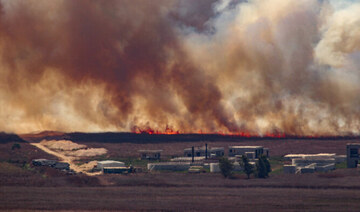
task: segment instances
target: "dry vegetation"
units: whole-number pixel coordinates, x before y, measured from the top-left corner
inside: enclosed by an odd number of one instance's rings
[[[74,188],[66,187],[60,188],[4,187],[0,188],[2,194],[6,193],[6,198],[0,199],[0,208],[51,210],[55,208],[59,210],[77,209],[86,210],[147,210],[192,211],[196,210],[207,211],[277,211],[281,210],[292,211],[356,211],[360,200],[360,191],[323,189],[319,190],[306,189],[270,188],[226,188],[202,187],[198,188],[190,187],[148,187],[137,186],[133,187],[120,187]]]
[[[193,146],[201,146],[207,144],[212,147],[225,147],[225,152],[228,152],[228,146],[235,145],[258,145],[266,147],[270,149],[270,156],[281,156],[294,153],[319,153],[324,152],[329,153],[346,154],[346,144],[350,142],[357,142],[352,140],[320,140],[298,139],[280,139],[278,140],[250,140],[228,141],[216,141],[208,142],[210,141],[196,142],[185,142],[157,143],[103,143],[97,142],[85,143],[89,147],[97,148],[104,147],[109,151],[108,154],[112,157],[131,157],[138,156],[137,150],[144,149],[163,149],[162,155],[167,156],[179,156],[183,155],[183,149]]]
[[[188,211],[195,210],[217,211],[221,210],[274,211],[284,210],[291,211],[305,210],[310,211],[356,211],[360,204],[360,173],[358,169],[340,169],[327,173],[296,175],[286,175],[277,170],[281,166],[281,162],[277,160],[272,160],[274,171],[268,179],[254,179],[246,180],[245,174],[237,173],[233,179],[225,179],[219,174],[204,173],[196,174],[162,172],[152,173],[141,173],[125,175],[107,175],[92,177],[81,175],[68,175],[60,171],[47,167],[33,167],[29,164],[33,158],[41,158],[56,159],[26,143],[21,143],[21,149],[10,150],[14,142],[0,144],[0,210],[8,209],[19,210],[51,210],[55,209],[62,210],[176,210]],[[247,145],[262,145],[270,148],[271,154],[276,159],[287,153],[304,153],[335,152],[339,154],[345,154],[346,140],[282,140],[260,141],[224,142],[207,142],[210,146]],[[163,149],[166,157],[181,155],[184,148],[194,145],[199,146],[206,142],[181,142],[148,144],[82,142],[89,147],[96,148],[105,148],[109,150],[108,155],[104,158],[116,158],[137,157],[137,149]]]

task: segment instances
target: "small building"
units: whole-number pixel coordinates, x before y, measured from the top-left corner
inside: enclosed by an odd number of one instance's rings
[[[208,147],[207,151],[207,155],[209,158],[212,157],[219,157],[224,156],[224,147]],[[194,147],[194,157],[205,157],[206,155],[206,146],[201,146],[203,147]],[[187,148],[185,149],[184,150],[184,157],[192,157],[192,148]]]
[[[360,143],[349,143],[346,145],[347,159],[347,167],[350,168],[356,168],[358,166],[359,160],[359,153]]]
[[[54,160],[42,159],[35,159],[31,161],[34,166],[49,166],[57,169],[64,170],[69,170],[70,168],[70,167],[69,163],[63,162],[59,162]]]
[[[291,160],[293,164],[289,165],[284,165],[284,173],[293,173],[291,174],[304,173],[325,172],[330,171],[335,169],[335,164],[337,163],[341,163],[343,158],[340,154],[338,157],[335,153],[320,153],[318,154],[292,154],[286,155],[284,156],[285,160]]]
[[[33,161],[32,159],[32,164],[35,166],[52,166],[56,164],[56,161],[55,160],[41,159],[34,159]]]
[[[95,167],[99,170],[105,171],[104,170],[104,168],[118,168],[125,167],[125,163],[124,162],[109,160],[105,160],[107,161],[98,161],[97,163],[97,167]]]
[[[249,152],[254,152],[255,156],[253,157],[257,158],[261,155],[264,154],[264,147],[262,146],[229,146],[229,152],[228,156],[231,157],[233,157],[237,155],[245,155],[251,153]],[[267,154],[268,156],[268,152],[267,150]]]
[[[320,159],[327,158],[325,159],[331,158],[335,158],[336,156],[336,154],[334,153],[319,153],[317,154],[288,154],[284,156],[284,159],[290,161],[292,161],[292,159]]]
[[[224,156],[225,153],[224,148],[225,147],[214,147],[210,148],[210,157],[220,157]]]
[[[284,156],[284,159],[287,161],[291,161],[294,159],[321,159],[319,160],[326,159],[334,159],[336,163],[341,163],[346,161],[346,155],[338,155],[335,153],[319,153],[317,154],[288,154]]]
[[[159,160],[161,157],[161,152],[164,150],[139,150],[140,156],[141,160]]]

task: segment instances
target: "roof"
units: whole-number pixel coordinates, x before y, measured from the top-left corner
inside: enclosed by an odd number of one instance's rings
[[[208,145],[208,149],[209,151],[212,150],[224,150],[224,147],[209,147]],[[204,146],[200,146],[202,147],[194,147],[195,152],[197,150],[204,150],[205,152],[206,147]],[[191,146],[190,148],[185,148],[184,151],[190,151],[192,150]]]
[[[129,169],[129,167],[105,167],[102,169],[107,170],[118,170],[125,169]]]
[[[104,164],[102,165],[109,164],[115,164],[113,163],[118,164],[124,164],[124,162],[110,160],[107,160],[103,161],[98,161],[98,164]]]
[[[148,165],[155,165],[159,166],[164,165],[188,165],[192,164],[189,162],[185,162],[181,161],[177,162],[176,160],[176,162],[172,161],[173,162],[166,162],[152,163],[148,163]]]
[[[38,162],[51,162],[55,163],[56,161],[56,160],[42,159],[33,159],[33,161]]]
[[[33,161],[53,161],[55,160],[43,159],[33,159]]]
[[[174,162],[189,161],[193,160],[192,159],[191,157],[175,157],[177,158],[172,158],[171,161]],[[194,159],[194,161],[200,161],[205,159],[205,156],[195,156]]]
[[[163,151],[164,150],[138,150],[138,152],[143,153],[159,153]]]
[[[233,148],[238,149],[256,149],[263,148],[263,146],[229,146],[229,148],[232,148],[235,149]]]
[[[320,153],[318,154],[288,154],[283,157],[287,157],[292,158],[295,157],[333,157],[337,155],[334,153]]]
[[[213,147],[211,148],[209,149],[211,150],[224,150],[224,147]]]
[[[204,150],[205,152],[205,147],[194,147],[195,152],[197,150]],[[192,151],[192,147],[188,148],[185,148],[184,151]]]

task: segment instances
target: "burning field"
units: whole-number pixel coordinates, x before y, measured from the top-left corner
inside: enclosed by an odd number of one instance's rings
[[[359,108],[360,96],[359,71],[360,3],[350,0],[334,1],[306,0],[302,1],[280,0],[198,0],[157,0],[153,1],[131,0],[117,1],[25,0],[0,0],[0,129],[7,132],[24,133],[47,130],[70,131],[118,131],[176,133],[218,133],[262,136],[266,135],[329,136],[359,135]]]
[[[360,140],[360,2],[355,0],[108,0],[0,0],[0,210],[15,209],[52,210],[56,204],[59,210],[174,210],[179,209],[184,211],[234,209],[273,210],[315,210],[319,208],[328,211],[358,206],[360,190],[360,175],[358,169],[346,170],[344,161],[334,173],[311,174],[290,178],[281,171],[284,155],[291,153],[351,153],[354,166],[358,166],[358,149],[346,149],[346,143]],[[189,173],[142,173],[148,163],[140,159],[156,159],[165,163],[184,154],[184,148],[200,147],[205,143],[229,152],[229,145],[260,145],[270,149],[270,162],[275,168],[266,182],[259,179],[247,180],[237,173],[238,179],[226,180],[207,170],[196,176]],[[95,167],[97,160],[101,165],[104,159],[109,163],[120,162],[126,167]],[[256,201],[259,194],[263,203],[246,204],[246,200]],[[75,197],[80,198],[80,207],[70,203]],[[54,165],[37,167],[44,160]],[[255,157],[252,163],[258,165],[263,160]],[[128,175],[110,176],[125,170]],[[18,201],[30,203],[23,207]],[[257,151],[241,154],[256,155]],[[58,194],[59,202],[51,199]],[[18,189],[25,192],[18,197]]]

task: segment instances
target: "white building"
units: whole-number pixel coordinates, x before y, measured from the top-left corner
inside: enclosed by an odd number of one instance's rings
[[[344,162],[346,158],[346,156],[342,155],[337,155],[334,153],[321,153],[317,154],[289,154],[284,156],[285,160],[291,160],[293,164],[289,165],[284,165],[284,173],[293,173],[291,174],[300,173],[307,173],[320,172],[324,172],[335,169],[335,164],[338,163]]]
[[[206,156],[206,152],[209,158],[212,157],[219,157],[224,156],[224,147],[208,147],[207,151],[206,148],[206,146],[201,146],[203,147],[194,147],[194,157],[199,157]],[[184,157],[192,157],[192,148],[187,148],[185,149],[184,150]]]
[[[97,164],[97,169],[99,169],[103,171],[104,168],[108,168],[112,167],[112,168],[116,167],[120,168],[121,167],[125,167],[125,163],[124,162],[109,160],[105,160],[107,161],[98,161]]]
[[[268,156],[269,152],[268,149],[264,149],[264,147],[262,146],[229,146],[229,152],[228,156],[231,157],[233,157],[237,155],[247,155],[251,152],[254,152],[254,157],[257,158],[262,154],[263,154],[266,156]]]
[[[346,145],[347,153],[347,167],[350,168],[356,168],[358,165],[360,159],[359,155],[360,143],[349,143]]]
[[[141,160],[160,160],[161,156],[161,152],[164,150],[139,150],[140,156]]]

